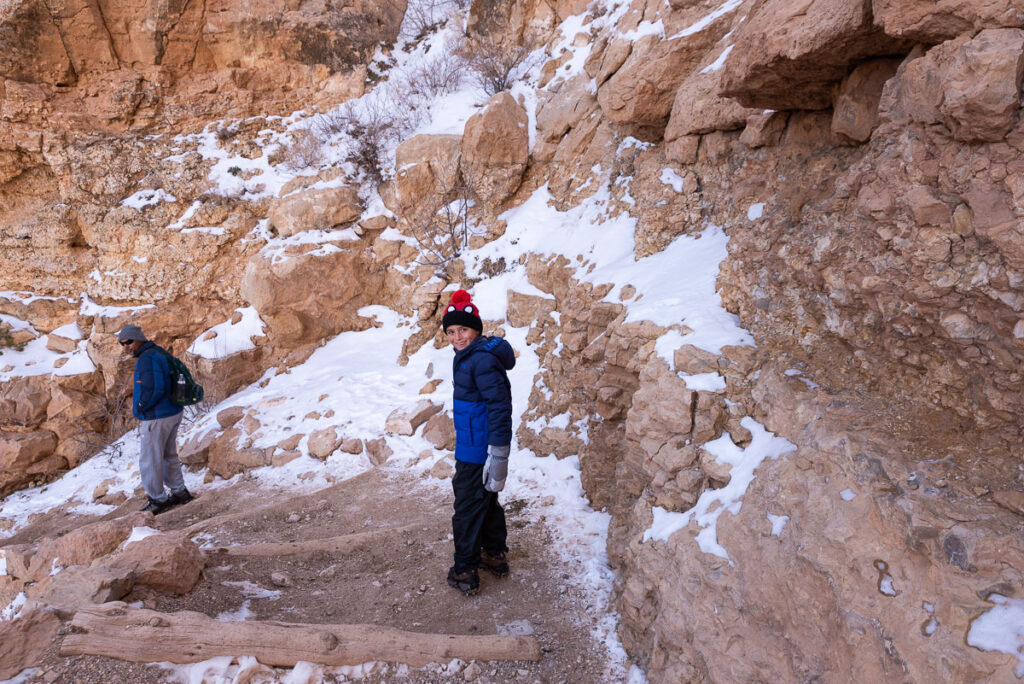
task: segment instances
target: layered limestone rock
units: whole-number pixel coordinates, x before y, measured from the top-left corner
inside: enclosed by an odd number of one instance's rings
[[[56,118],[63,126],[122,127],[159,121],[174,122],[190,117],[243,116],[301,104],[306,99],[344,99],[362,93],[365,66],[379,43],[393,42],[405,10],[404,0],[382,2],[294,3],[285,8],[273,3],[227,3],[216,6],[184,3],[157,5],[142,2],[116,3],[98,0],[45,3],[40,0],[18,0],[5,8],[0,36],[6,48],[0,62],[0,82],[4,91],[4,120],[35,124]]]
[[[1019,489],[1013,448],[1024,402],[1019,386],[1021,297],[1014,232],[1023,217],[1013,174],[1020,162],[1020,85],[1016,18],[965,5],[921,9],[919,19],[885,6],[884,30],[865,4],[853,13],[762,2],[743,22],[729,24],[747,50],[735,55],[724,42],[690,62],[680,57],[663,147],[629,151],[616,142],[657,117],[625,118],[602,139],[584,88],[555,82],[539,99],[536,161],[545,162],[554,201],[572,203],[576,180],[596,164],[630,175],[638,255],[660,250],[676,236],[711,223],[725,225],[731,241],[718,286],[725,302],[758,339],[758,348],[726,348],[720,356],[680,348],[670,369],[650,348],[662,331],[623,326],[601,288],[574,281],[566,264],[530,258],[530,284],[552,295],[550,305],[510,294],[509,315],[532,326],[527,338],[540,355],[542,370],[518,435],[520,443],[541,453],[580,454],[583,484],[593,503],[613,512],[609,555],[618,572],[617,599],[626,649],[641,660],[651,681],[997,679],[1010,676],[1011,660],[965,645],[972,620],[994,606],[985,598],[1013,586],[1023,569],[1019,544],[994,552],[1019,519],[1002,489]],[[692,522],[665,542],[647,538],[655,509],[683,513],[727,488],[735,471],[704,447],[725,438],[740,453],[753,443],[750,416],[799,448],[760,466],[742,504],[718,517],[717,538],[729,559],[708,551],[702,525]],[[612,35],[593,37],[587,75],[610,84],[644,81],[643,68],[623,56],[648,47],[640,39],[624,50]],[[721,393],[689,390],[673,371],[716,372],[727,380]],[[928,30],[934,47],[914,47],[906,38]],[[640,27],[639,12],[617,26],[619,36]],[[584,125],[590,136],[567,153],[570,138]],[[665,167],[679,185],[666,191]],[[669,17],[647,12],[648,23]],[[654,94],[634,106],[658,103]],[[602,99],[605,116],[618,116]],[[544,313],[559,310],[558,324]]]

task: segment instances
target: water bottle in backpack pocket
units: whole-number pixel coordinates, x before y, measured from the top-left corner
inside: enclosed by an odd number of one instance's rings
[[[196,404],[202,401],[204,394],[203,387],[196,382],[184,363],[165,350],[162,350],[166,356],[170,370],[170,391],[169,396],[173,404],[183,407]]]

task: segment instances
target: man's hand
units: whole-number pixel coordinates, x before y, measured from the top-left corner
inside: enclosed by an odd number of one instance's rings
[[[488,455],[484,465],[482,478],[485,490],[492,492],[499,492],[503,489],[507,475],[508,461],[510,450],[510,446],[496,446],[492,445],[488,447]]]

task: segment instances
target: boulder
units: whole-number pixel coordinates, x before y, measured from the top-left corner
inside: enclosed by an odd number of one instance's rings
[[[839,139],[855,144],[867,141],[879,121],[878,108],[883,88],[886,82],[895,75],[900,62],[892,59],[880,59],[858,65],[842,80],[835,98],[832,125],[832,131]]]
[[[382,437],[374,440],[367,440],[365,443],[366,450],[370,461],[374,466],[380,466],[387,462],[387,461],[394,452],[392,448],[387,443],[387,439]]]
[[[735,31],[731,41],[744,49],[733,51],[723,68],[721,95],[734,98],[742,105],[755,108],[816,110],[831,107],[833,86],[845,77],[852,66],[872,57],[907,53],[913,45],[912,41],[886,35],[872,24],[871,0],[812,0],[808,3],[797,0],[768,0],[757,5]]]
[[[251,469],[270,465],[276,446],[263,448],[250,446],[246,447],[239,447],[237,443],[241,435],[240,431],[235,427],[218,436],[209,446],[207,465],[212,473],[226,479]]]
[[[103,564],[112,569],[129,569],[133,574],[136,584],[147,586],[159,592],[180,595],[189,592],[198,581],[205,565],[205,556],[195,543],[182,535],[174,534],[160,534],[149,536],[127,545],[125,549]]]
[[[115,569],[101,566],[93,567],[71,566],[54,575],[48,576],[26,590],[28,600],[25,607],[44,608],[53,611],[63,619],[70,619],[75,612],[84,606],[118,600],[125,596],[133,587],[133,576],[130,570],[123,568]]]
[[[60,619],[51,612],[40,610],[24,611],[16,620],[0,621],[0,643],[4,644],[0,652],[0,681],[14,678],[19,672],[35,665],[57,635],[61,625]]]
[[[203,466],[208,462],[210,449],[221,433],[216,428],[212,427],[203,431],[193,431],[189,438],[178,446],[179,460],[184,464],[190,466]]]
[[[675,31],[666,25],[666,39],[656,35],[646,35],[634,41],[627,57],[609,78],[598,88],[598,101],[603,112],[613,122],[620,125],[647,126],[662,130],[668,122],[678,87],[701,63],[715,44],[727,33],[735,17],[728,13],[717,17],[702,30],[691,31],[692,23]]]
[[[248,262],[241,282],[240,293],[259,313],[260,317],[267,323],[272,340],[285,339],[289,349],[347,330],[363,329],[368,323],[356,313],[362,305],[364,293],[380,291],[380,279],[370,273],[359,252],[329,246],[312,253],[278,260],[271,255],[256,255]],[[308,287],[310,282],[333,283],[327,290]]]
[[[454,472],[453,462],[447,458],[441,458],[430,468],[430,476],[436,479],[451,479]]]
[[[708,133],[714,131],[728,131],[741,129],[746,125],[748,117],[762,112],[741,105],[733,99],[719,96],[721,70],[706,71],[701,70],[692,74],[683,81],[676,93],[667,127],[665,131],[665,141],[670,142],[681,137]]]
[[[50,392],[47,376],[31,376],[29,377],[15,378],[0,385],[0,425],[4,426],[11,425],[34,426],[39,425],[45,419],[48,404],[50,400]]]
[[[363,208],[356,188],[348,186],[307,190],[296,192],[274,201],[270,209],[269,216],[270,223],[283,238],[308,230],[327,230],[352,223],[361,215]]]
[[[29,544],[19,544],[0,548],[0,563],[6,570],[7,575],[21,581],[32,581],[32,576],[30,570],[32,557],[35,551],[33,545]]]
[[[959,47],[943,70],[942,99],[939,109],[943,119],[957,140],[965,142],[995,142],[1003,139],[1015,124],[1020,105],[1021,80],[1024,73],[1024,29],[986,29]]]
[[[48,575],[54,567],[87,566],[97,559],[114,552],[130,535],[134,527],[145,525],[146,520],[150,518],[149,514],[138,511],[124,517],[87,524],[72,530],[63,536],[46,538],[39,543],[31,561],[30,576],[34,581],[39,581]]]
[[[542,143],[553,150],[569,131],[581,121],[592,114],[598,107],[597,99],[590,79],[583,73],[561,84],[555,90],[546,89],[539,92],[536,119],[538,143]]]
[[[277,448],[285,451],[289,451],[297,449],[298,445],[305,436],[303,433],[298,433],[285,438],[278,442]]]
[[[352,454],[361,454],[364,450],[363,441],[357,438],[344,438],[338,448],[341,452]]]
[[[64,459],[53,455],[57,445],[56,435],[48,430],[39,430],[28,432],[15,432],[0,430],[0,495],[4,495],[30,482],[37,477],[48,478],[66,466]]]
[[[515,327],[525,327],[544,320],[555,308],[556,302],[554,298],[525,294],[510,289],[507,293],[507,317],[509,324]]]
[[[1012,0],[998,0],[991,2],[964,2],[960,0],[936,0],[932,2],[906,2],[902,0],[872,0],[873,21],[890,36],[905,37],[927,45],[934,45],[966,33],[972,34],[983,28],[1021,27],[1024,23],[1021,17],[1019,5]]]
[[[217,422],[223,430],[231,427],[241,420],[245,414],[245,407],[241,406],[232,406],[219,411],[216,415]]]
[[[307,449],[310,455],[320,460],[324,460],[336,450],[341,441],[334,426],[330,426],[310,433],[307,443]]]
[[[455,189],[461,180],[459,169],[462,137],[457,135],[424,135],[415,136],[401,143],[396,150],[396,169],[392,201],[388,202],[387,193],[382,193],[388,208],[412,224],[420,224],[435,214],[444,202],[445,195]]]
[[[435,446],[433,447],[446,452],[455,452],[455,425],[452,421],[452,417],[443,412],[435,415],[428,420],[426,425],[423,429],[423,438]]]
[[[508,92],[502,92],[490,98],[483,108],[467,120],[461,143],[461,172],[477,198],[489,207],[497,207],[517,190],[525,173],[529,156],[529,142],[528,119],[525,109]]]
[[[51,332],[47,335],[46,348],[51,351],[64,354],[74,352],[77,348],[78,340],[76,340],[61,336]]]
[[[302,456],[302,452],[298,450],[287,450],[275,449],[271,459],[270,465],[274,467],[280,467]]]
[[[936,46],[926,52],[917,50],[909,55],[889,87],[883,92],[880,105],[881,119],[900,125],[910,121],[926,124],[945,124],[956,140],[969,143],[1001,141],[1013,129],[1019,109],[1019,90],[1024,69],[1024,31],[1017,29],[992,29],[983,31],[974,37],[963,36]]]
[[[411,435],[415,433],[416,429],[444,407],[427,399],[419,401],[413,408],[402,408],[396,409],[386,418],[385,429],[389,434],[406,435]]]

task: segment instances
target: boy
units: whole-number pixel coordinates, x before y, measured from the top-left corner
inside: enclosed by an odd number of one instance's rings
[[[505,515],[496,495],[504,488],[512,433],[512,408],[510,386],[506,371],[515,367],[515,356],[511,347],[503,338],[482,336],[482,320],[467,291],[458,290],[453,295],[442,321],[442,327],[455,352],[453,363],[454,421],[456,436],[453,515],[454,563],[447,576],[448,584],[469,596],[480,590],[477,570],[481,565],[498,578],[508,574]]]

